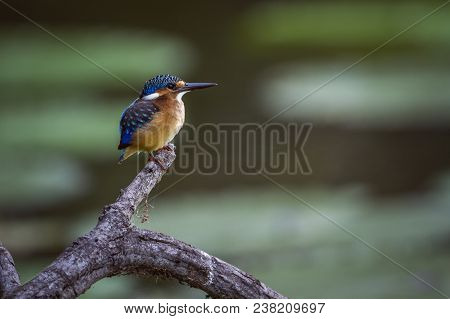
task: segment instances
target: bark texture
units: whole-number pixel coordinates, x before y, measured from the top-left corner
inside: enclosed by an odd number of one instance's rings
[[[131,218],[139,204],[144,200],[175,160],[175,152],[172,144],[158,151],[126,189],[122,190],[120,195],[114,203],[105,207],[101,212],[97,225],[88,233],[74,241],[56,260],[29,282],[21,285],[11,255],[0,243],[0,297],[7,298],[74,298],[82,294],[93,284],[103,278],[117,275],[134,274],[173,278],[202,290],[214,298],[284,298],[283,296],[243,271],[190,245],[164,234],[138,228],[131,223]]]
[[[20,285],[19,277],[17,271],[16,271],[14,262],[10,253],[3,246],[0,241],[0,297],[4,296],[7,292],[12,290]]]

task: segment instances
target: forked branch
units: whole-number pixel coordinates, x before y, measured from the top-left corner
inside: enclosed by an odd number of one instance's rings
[[[154,275],[173,278],[202,290],[214,298],[284,298],[283,296],[243,271],[190,245],[163,234],[138,228],[131,223],[131,218],[139,205],[149,194],[175,160],[175,148],[171,145],[158,151],[155,156],[134,179],[113,204],[106,206],[101,213],[97,224],[90,232],[74,241],[55,261],[30,281],[21,286],[11,255],[0,243],[0,297],[7,298],[75,298],[83,293],[102,278],[125,274]]]

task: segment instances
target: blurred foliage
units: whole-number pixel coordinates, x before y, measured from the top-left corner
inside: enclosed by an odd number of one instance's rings
[[[88,177],[79,163],[70,159],[65,156],[35,152],[28,150],[28,152],[23,152],[7,153],[0,157],[0,166],[4,168],[0,177],[0,201],[21,206],[36,205],[47,205],[52,202],[65,200],[68,196],[73,196],[89,190],[87,186],[88,182]]]
[[[327,85],[325,90],[309,95],[329,79],[331,74],[336,75],[354,62],[349,60],[341,62],[304,65],[300,64],[288,65],[268,70],[266,76],[262,78],[259,90],[261,103],[265,105],[268,116],[282,111],[288,106],[293,106],[290,110],[282,115],[287,120],[294,115],[307,120],[366,126],[397,127],[403,125],[447,125],[450,121],[450,92],[447,88],[450,82],[450,64],[447,59],[433,59],[433,62],[421,63],[418,58],[398,56],[387,60],[379,61],[372,59],[348,73],[341,76]],[[447,65],[448,69],[441,66]]]
[[[380,45],[435,9],[439,5],[427,2],[379,3],[372,2],[322,3],[292,3],[267,2],[256,6],[242,17],[241,23],[243,32],[241,38],[245,38],[246,48],[260,54],[264,55],[284,47],[320,48],[349,48],[362,47],[373,48]],[[390,46],[399,47],[406,46],[434,50],[436,45],[450,48],[450,30],[448,26],[450,15],[449,10],[442,10],[416,28],[412,28],[406,34],[395,39]]]
[[[29,106],[22,106],[18,109],[12,108],[5,110],[0,118],[0,143],[10,149],[16,149],[33,147],[37,153],[50,149],[56,149],[62,152],[67,152],[78,155],[101,157],[109,157],[117,155],[115,145],[119,138],[118,125],[123,108],[127,106],[127,101],[117,101],[112,105],[101,99],[88,99],[78,99],[56,100],[38,103]],[[16,132],[9,135],[8,132]],[[22,129],[17,130],[18,126]]]
[[[55,35],[74,49],[68,47],[48,34],[29,27],[25,27],[10,32],[0,32],[0,45],[2,49],[0,53],[0,82],[2,86],[22,86],[23,91],[28,93],[38,89],[40,95],[44,92],[51,94],[62,90],[66,94],[83,89],[83,96],[87,90],[93,90],[119,88],[123,89],[124,85],[100,69],[98,65],[123,80],[135,85],[140,90],[141,83],[149,78],[154,74],[163,73],[183,73],[187,71],[188,62],[192,63],[194,55],[190,46],[183,41],[153,32],[140,32],[136,30],[112,30],[108,28],[85,29],[81,28],[73,29],[59,29],[54,31]]]

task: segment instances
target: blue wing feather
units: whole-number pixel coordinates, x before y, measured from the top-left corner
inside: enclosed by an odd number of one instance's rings
[[[121,136],[119,145],[117,149],[123,149],[131,145],[133,140],[134,134],[137,130],[139,128],[150,122],[153,118],[154,114],[160,110],[152,101],[147,100],[137,99],[128,107],[124,111],[121,116],[120,122],[119,129]]]

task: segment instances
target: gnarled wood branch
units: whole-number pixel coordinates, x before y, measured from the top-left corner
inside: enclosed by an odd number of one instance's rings
[[[104,208],[97,224],[90,232],[74,241],[56,260],[30,281],[21,286],[10,254],[0,244],[0,297],[9,298],[75,298],[87,290],[94,283],[103,278],[121,274],[155,275],[173,278],[205,291],[212,298],[284,298],[283,296],[241,270],[188,244],[166,235],[152,231],[139,229],[131,223],[131,218],[139,204],[144,200],[172,164],[175,158],[174,146],[170,146],[157,152],[154,158],[144,168],[121,194],[114,203]]]
[[[15,288],[20,285],[19,277],[15,267],[15,265],[11,255],[3,246],[0,241],[0,298]]]

